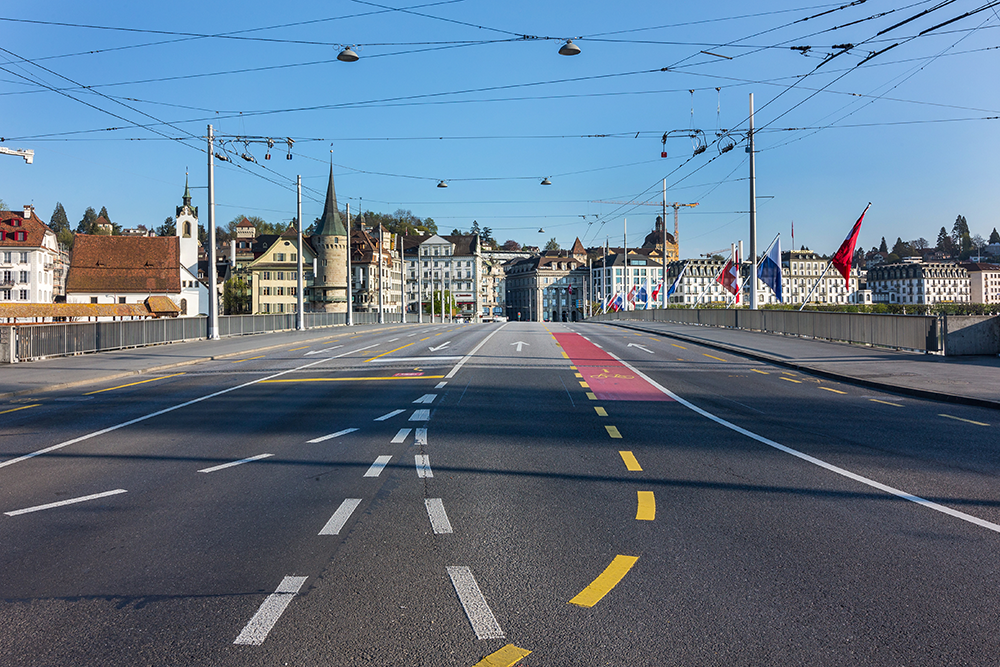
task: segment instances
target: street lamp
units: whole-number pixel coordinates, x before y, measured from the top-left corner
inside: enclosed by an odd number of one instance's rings
[[[577,45],[573,44],[572,40],[567,40],[565,44],[559,49],[558,53],[565,56],[572,56],[577,55],[581,53],[581,49]]]
[[[359,56],[350,46],[346,46],[338,55],[336,59],[342,62],[355,62],[359,60]]]

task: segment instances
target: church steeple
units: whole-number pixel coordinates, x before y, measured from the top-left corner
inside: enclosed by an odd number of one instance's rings
[[[176,212],[175,217],[187,214],[197,218],[198,216],[197,207],[191,207],[191,200],[192,198],[188,182],[188,176],[186,173],[185,178],[185,190],[182,199],[182,206],[176,208]]]
[[[185,189],[184,194],[182,198],[184,206],[190,207],[191,203],[191,196],[189,188],[188,180],[188,176],[186,173],[185,180]]]
[[[333,174],[333,167],[331,164],[330,171],[329,180],[323,214],[317,229],[316,234],[320,236],[347,236],[347,230],[339,214],[336,197]]]

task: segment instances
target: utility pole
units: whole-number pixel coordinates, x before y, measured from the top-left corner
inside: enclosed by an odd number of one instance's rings
[[[305,329],[304,317],[303,270],[303,238],[302,205],[301,175],[297,175],[297,182],[297,275],[297,309],[296,328],[300,331]]]
[[[353,289],[352,246],[351,241],[352,231],[352,225],[350,213],[350,205],[348,201],[346,205],[347,231],[347,299],[347,315],[346,322],[347,326],[353,326]]]
[[[214,166],[214,137],[213,128],[210,123],[207,128],[208,178],[208,271],[209,277],[208,312],[208,326],[207,337],[211,340],[216,340],[220,338],[218,331],[218,305],[216,265],[215,231]]]
[[[422,268],[421,247],[419,241],[416,247],[417,267],[417,323],[422,325],[422,304],[423,298],[422,275]]]
[[[750,196],[750,248],[751,266],[749,307],[753,310],[757,310],[757,258],[756,235],[756,212],[754,142],[754,110],[753,93],[750,93],[749,98],[750,113],[749,118],[749,133],[748,137]]]
[[[383,226],[380,222],[379,227],[378,256],[377,264],[378,268],[378,324],[384,324],[384,310],[383,287],[383,279],[384,249],[383,245],[384,241]]]

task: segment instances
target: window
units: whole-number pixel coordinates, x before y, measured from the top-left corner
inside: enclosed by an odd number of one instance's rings
[[[282,262],[286,261],[285,260],[285,253],[275,253],[275,261]]]
[[[25,301],[28,300],[28,290],[24,289],[23,289],[21,290],[20,291],[20,299]]]
[[[90,297],[90,303],[93,304],[97,304],[98,302],[98,298],[96,297]]]
[[[118,303],[121,304],[125,304],[126,302],[126,297],[119,297],[118,299]]]
[[[271,272],[265,271],[266,272],[262,272],[261,277],[262,280],[270,280],[271,278]]]
[[[12,262],[12,253],[10,252],[6,252],[4,253],[3,254],[3,259],[4,263],[8,263],[8,264]]]
[[[278,296],[284,296],[284,288],[280,286],[275,288],[275,295]]]

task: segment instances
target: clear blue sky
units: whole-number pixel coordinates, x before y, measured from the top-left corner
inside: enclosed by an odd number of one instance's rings
[[[868,201],[872,202],[858,245],[924,237],[934,244],[939,229],[965,214],[973,234],[988,235],[1000,222],[1000,122],[985,118],[1000,116],[1000,15],[993,7],[918,36],[921,32],[983,6],[979,1],[959,0],[920,17],[937,2],[859,4],[794,2],[489,2],[481,0],[261,3],[87,3],[39,0],[0,9],[6,52],[0,51],[0,131],[6,147],[35,149],[35,164],[0,154],[0,196],[12,209],[31,202],[44,221],[61,201],[75,227],[87,206],[104,207],[123,227],[160,225],[179,203],[188,169],[196,203],[207,221],[205,133],[210,122],[238,164],[216,164],[217,221],[224,223],[241,214],[285,222],[295,215],[294,179],[304,177],[304,219],[319,216],[331,150],[340,203],[386,213],[402,208],[435,220],[441,230],[468,229],[474,219],[498,238],[541,245],[553,236],[565,247],[578,235],[589,245],[620,242],[624,217],[634,245],[651,229],[659,208],[594,202],[659,200],[664,177],[669,201],[700,203],[681,212],[681,255],[688,258],[748,238],[748,167],[744,150],[750,92],[755,97],[759,244],[762,250],[779,231],[786,249],[793,220],[796,244],[832,254]],[[257,166],[237,157],[248,148],[231,141],[237,135],[271,136],[278,141],[267,162],[263,145],[249,145]],[[702,129],[711,145],[698,157],[684,132],[674,132],[661,159],[663,132]],[[729,128],[737,148],[720,155],[717,131]],[[337,62],[341,45],[357,45],[358,63]],[[565,38],[573,38],[583,52],[570,58],[557,54]],[[291,161],[283,138],[295,138]]]

